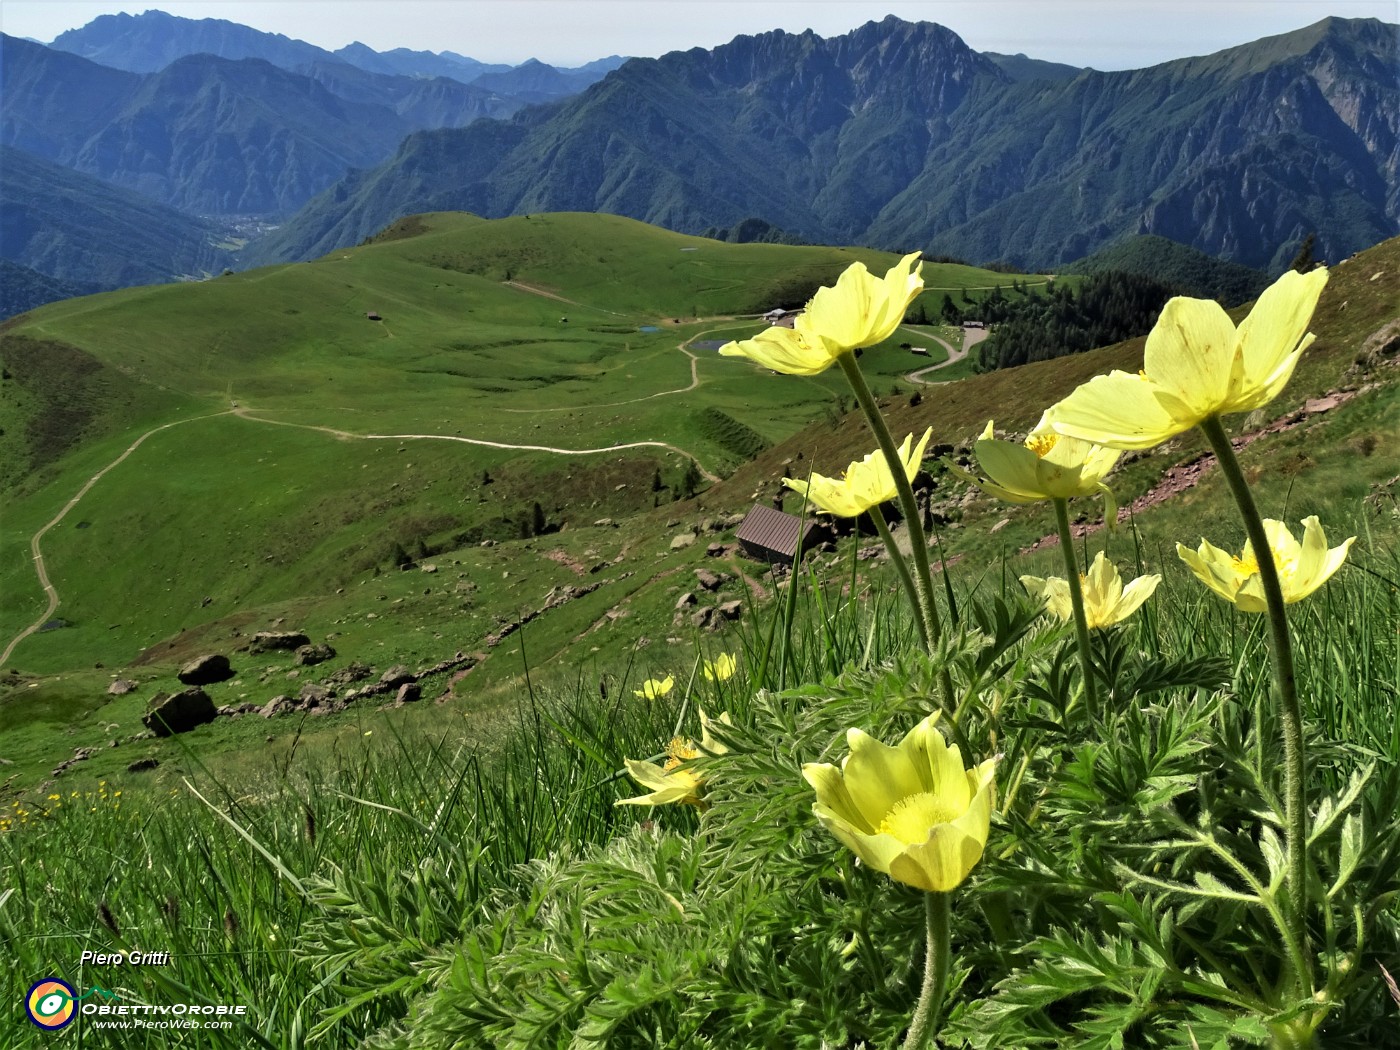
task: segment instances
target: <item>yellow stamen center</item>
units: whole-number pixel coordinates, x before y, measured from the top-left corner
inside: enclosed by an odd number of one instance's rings
[[[1059,434],[1052,432],[1032,434],[1025,440],[1025,447],[1029,449],[1039,458],[1045,457],[1055,446],[1059,438]]]
[[[890,835],[907,844],[920,844],[926,842],[933,827],[938,824],[948,823],[959,815],[949,806],[945,800],[930,792],[921,792],[898,800],[879,825],[877,832]]]
[[[664,770],[669,771],[677,767],[683,762],[698,757],[698,752],[691,741],[677,736],[672,739],[666,748],[667,758],[663,766]]]
[[[1240,557],[1232,559],[1234,569],[1241,577],[1248,577],[1259,573],[1259,564],[1252,552],[1247,551]]]

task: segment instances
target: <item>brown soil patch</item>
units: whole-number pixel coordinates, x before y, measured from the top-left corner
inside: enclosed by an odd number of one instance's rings
[[[1187,460],[1169,467],[1158,484],[1128,505],[1119,507],[1116,518],[1120,523],[1147,509],[1196,486],[1216,463],[1214,453],[1202,452]],[[1267,426],[1232,439],[1232,446],[1237,452],[1265,436],[1284,432],[1296,428],[1312,417],[1329,411],[1353,398],[1360,390],[1333,391],[1320,398],[1308,400],[1304,407],[1280,418]],[[1021,550],[1022,555],[1058,546],[1058,534],[1049,534]],[[1101,521],[1071,525],[1071,531],[1076,540],[1104,528]]]

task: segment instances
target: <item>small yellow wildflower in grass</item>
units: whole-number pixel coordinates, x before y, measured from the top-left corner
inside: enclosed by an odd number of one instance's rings
[[[820,822],[867,865],[909,885],[931,892],[948,892],[964,881],[984,852],[995,795],[993,758],[970,770],[965,769],[958,746],[949,746],[935,727],[937,712],[917,724],[896,746],[889,746],[852,727],[847,735],[850,752],[840,766],[812,763],[803,766],[802,774],[818,795],[812,810]]]
[[[1273,519],[1263,519],[1263,525],[1279,577],[1285,603],[1292,604],[1313,593],[1341,567],[1356,536],[1349,538],[1337,547],[1328,549],[1324,531],[1316,515],[1303,519],[1303,539],[1301,545],[1292,535],[1285,524]],[[1203,540],[1196,552],[1178,543],[1176,552],[1197,577],[1210,589],[1243,612],[1264,613],[1267,607],[1256,553],[1247,541],[1240,556],[1235,557]]]
[[[712,723],[702,709],[700,715],[702,738],[699,748],[690,740],[677,736],[668,744],[663,765],[659,766],[652,762],[624,758],[624,765],[629,775],[641,785],[651,789],[650,793],[616,801],[614,805],[663,805],[677,802],[702,806],[701,794],[704,778],[685,764],[705,754],[714,755],[727,753],[727,748],[713,739],[710,731]],[[732,724],[727,712],[720,716],[720,722],[726,725]]]
[[[635,696],[649,700],[659,699],[667,695],[672,689],[674,685],[674,676],[668,675],[664,680],[649,679],[644,682],[641,689],[633,691]]]
[[[813,473],[810,480],[783,479],[783,484],[802,495],[822,511],[841,517],[854,517],[897,496],[896,481],[886,458],[878,449],[857,462],[852,462],[839,480]],[[931,428],[927,428],[917,446],[913,446],[913,434],[907,435],[899,449],[899,455],[906,478],[911,480],[919,470],[925,450],[931,438]]]
[[[725,653],[721,655],[714,661],[705,660],[703,664],[703,672],[706,679],[712,681],[721,682],[726,681],[733,676],[737,668],[737,661],[732,654]]]
[[[1288,271],[1261,295],[1238,329],[1215,301],[1178,297],[1169,300],[1146,341],[1143,370],[1136,375],[1116,370],[1088,381],[1048,411],[1052,426],[1061,434],[1123,449],[1147,449],[1212,417],[1253,410],[1274,399],[1288,382],[1301,354],[1315,337],[1305,331],[1328,277],[1325,268],[1304,274]]]
[[[972,449],[986,478],[979,478],[950,463],[953,472],[995,497],[1014,504],[1101,494],[1105,500],[1105,519],[1112,523],[1116,515],[1112,494],[1103,479],[1112,469],[1122,452],[1092,442],[1058,434],[1051,428],[1046,412],[1022,444],[993,438],[993,424],[990,420]]]
[[[793,330],[775,325],[752,339],[726,343],[718,352],[727,356],[745,356],[770,369],[787,374],[814,375],[825,371],[840,355],[887,340],[903,320],[907,307],[924,287],[915,264],[921,254],[916,252],[906,256],[880,279],[870,274],[863,263],[854,263],[843,272],[834,286],[820,288],[802,313],[795,320]]]
[[[1122,621],[1136,611],[1156,589],[1161,580],[1161,575],[1153,574],[1136,578],[1124,587],[1116,567],[1108,560],[1103,552],[1099,552],[1086,575],[1080,577],[1087,627],[1091,629],[1107,627]],[[1045,601],[1047,611],[1063,621],[1071,621],[1073,614],[1069,583],[1066,579],[1055,577],[1045,578],[1023,575],[1019,579],[1030,594]]]

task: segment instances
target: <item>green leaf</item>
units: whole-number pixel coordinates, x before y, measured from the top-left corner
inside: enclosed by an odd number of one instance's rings
[[[1335,897],[1347,883],[1361,861],[1365,848],[1364,824],[1360,814],[1352,813],[1346,816],[1342,825],[1336,878],[1327,893],[1329,899]]]

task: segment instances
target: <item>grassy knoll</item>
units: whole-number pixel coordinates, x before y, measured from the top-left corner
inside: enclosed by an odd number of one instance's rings
[[[135,394],[87,417],[85,436],[10,490],[1,548],[6,596],[4,629],[17,632],[43,605],[33,588],[27,538],[142,432],[172,422],[101,479],[44,540],[65,623],[24,640],[0,678],[0,934],[12,1004],[44,973],[111,989],[126,1003],[246,1003],[250,1020],[226,1032],[104,1032],[79,1019],[84,1046],[573,1046],[896,1045],[909,1016],[922,956],[918,895],[854,860],[815,820],[801,763],[840,761],[851,726],[897,741],[952,683],[966,759],[1000,757],[989,847],[952,910],[957,967],[944,1023],[948,1046],[1268,1046],[1270,1028],[1332,1003],[1320,1031],[1339,1045],[1379,1045],[1394,1024],[1379,965],[1400,973],[1400,846],[1393,819],[1400,748],[1392,706],[1400,675],[1395,464],[1395,242],[1338,267],[1313,323],[1319,337],[1285,395],[1234,428],[1255,434],[1329,389],[1351,396],[1253,440],[1240,457],[1266,515],[1324,517],[1331,542],[1358,535],[1344,568],[1291,615],[1308,737],[1307,791],[1318,816],[1307,967],[1327,976],[1302,1000],[1279,938],[1293,930],[1278,890],[1279,754],[1264,630],[1189,579],[1172,546],[1204,535],[1234,551],[1242,540],[1215,471],[1082,550],[1108,548],[1125,574],[1162,573],[1160,590],[1133,619],[1093,642],[1106,703],[1086,718],[1071,633],[1030,606],[1016,577],[1061,571],[1055,551],[1016,554],[1052,529],[1045,507],[1008,508],[935,477],[959,620],[936,655],[921,653],[892,572],[849,539],[783,580],[708,544],[733,538],[722,521],[809,464],[831,474],[872,448],[834,376],[794,380],[700,348],[676,345],[757,331],[680,239],[625,221],[566,216],[501,221],[432,216],[323,262],[49,307],[5,334],[88,354],[88,372]],[[946,446],[976,435],[987,418],[1020,430],[1089,373],[1138,364],[1136,344],[916,390],[898,377],[935,361],[899,350],[935,333],[907,327],[861,360],[896,435],[930,426]],[[462,652],[470,665],[423,675],[423,699],[397,708],[384,693],[329,714],[225,718],[166,741],[138,733],[145,700],[191,655],[229,651],[236,677],[207,688],[217,704],[261,703],[360,664],[421,670]],[[704,772],[707,808],[616,809],[638,787],[621,773],[624,758],[663,758],[671,737],[699,738],[698,708],[732,718]],[[577,447],[662,439],[726,478],[686,498],[686,455],[656,446],[575,457],[407,435]],[[743,289],[842,264],[846,254],[755,245]],[[1113,479],[1125,504],[1201,451],[1187,436],[1125,462]],[[300,628],[338,653],[315,668],[240,648],[253,630]],[[80,951],[170,950],[169,968],[80,968]],[[714,634],[694,626],[696,607],[740,600],[743,616]],[[698,659],[736,653],[737,676],[710,682]],[[641,680],[672,675],[676,686],[661,701],[636,698]],[[601,228],[631,249],[614,256],[584,236]],[[78,746],[93,753],[55,778],[48,771]],[[117,675],[139,683],[121,698],[106,693]],[[5,402],[20,425],[38,401]],[[709,592],[697,569],[730,576]],[[647,291],[642,262],[666,275]]]
[[[252,632],[279,624],[306,630],[337,648],[338,657],[307,677],[318,679],[351,663],[427,665],[458,652],[490,651],[464,688],[474,695],[520,674],[518,642],[505,660],[485,640],[565,586],[597,589],[532,623],[538,662],[575,647],[618,655],[657,632],[647,625],[689,588],[672,579],[703,551],[668,553],[671,520],[692,527],[704,519],[668,509],[689,491],[687,454],[706,472],[721,475],[848,403],[835,375],[755,387],[751,369],[714,354],[716,343],[763,329],[750,315],[775,305],[797,305],[857,257],[880,269],[893,257],[863,250],[722,244],[604,215],[541,215],[488,222],[456,213],[408,219],[371,243],[315,261],[175,286],[137,288],[56,304],[10,323],[2,335],[8,377],[0,401],[10,497],[0,541],[0,580],[9,598],[0,614],[0,632],[9,640],[42,614],[47,599],[35,583],[29,539],[92,481],[80,502],[41,540],[61,606],[44,628],[20,642],[0,684],[0,716],[27,768],[38,776],[79,747],[139,734],[140,702],[110,702],[104,685],[118,674],[139,679],[142,697],[175,686],[174,669],[203,650],[241,647]],[[908,328],[867,356],[870,373],[880,389],[899,390],[903,373],[941,359],[926,330]],[[234,704],[298,690],[289,668],[238,661],[238,678],[210,689],[217,702]],[[987,289],[1004,278],[975,268],[930,264],[929,287]],[[83,740],[54,739],[49,708],[78,711]],[[565,457],[538,448],[600,449],[637,442],[648,447]],[[899,351],[901,342],[933,347],[927,358]],[[156,426],[121,465],[91,480]],[[622,527],[590,531],[605,517]]]

